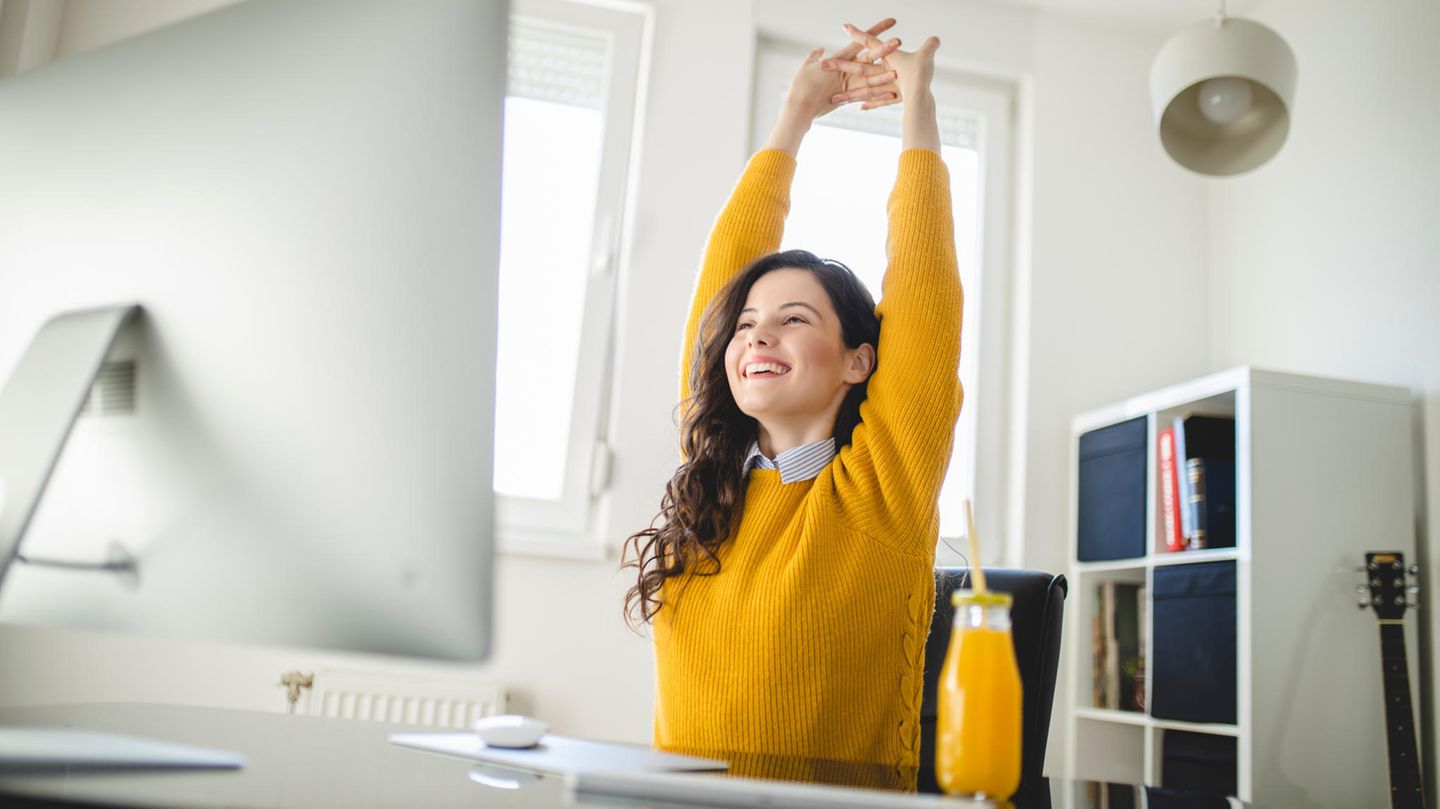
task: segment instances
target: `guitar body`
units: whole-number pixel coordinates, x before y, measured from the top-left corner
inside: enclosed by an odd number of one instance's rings
[[[1366,554],[1365,574],[1368,580],[1363,590],[1369,597],[1360,603],[1361,608],[1371,607],[1378,618],[1389,769],[1391,809],[1424,809],[1423,785],[1411,695],[1404,624],[1404,616],[1414,603],[1413,589],[1406,587],[1406,569],[1402,553],[1394,552],[1371,552]]]

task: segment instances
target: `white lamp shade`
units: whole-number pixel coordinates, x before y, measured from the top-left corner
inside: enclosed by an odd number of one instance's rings
[[[1162,146],[1182,166],[1202,174],[1216,176],[1240,174],[1262,165],[1280,150],[1287,136],[1296,80],[1295,56],[1284,40],[1269,28],[1249,20],[1227,18],[1199,23],[1173,36],[1159,51],[1151,70],[1151,98]],[[1220,78],[1243,81],[1250,92],[1247,105],[1244,91],[1233,82],[1205,83]]]

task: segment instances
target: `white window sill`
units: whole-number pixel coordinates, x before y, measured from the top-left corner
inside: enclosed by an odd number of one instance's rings
[[[617,558],[615,552],[590,533],[548,532],[530,529],[502,529],[498,533],[496,548],[497,555],[519,557],[598,561]]]

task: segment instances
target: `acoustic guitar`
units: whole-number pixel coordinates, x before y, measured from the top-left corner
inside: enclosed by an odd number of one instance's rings
[[[1406,574],[1418,574],[1418,567],[1406,567],[1402,552],[1367,552],[1363,571],[1368,581],[1357,588],[1360,609],[1371,608],[1378,619],[1387,738],[1391,809],[1424,809],[1423,785],[1414,724],[1405,636],[1403,623],[1407,610],[1416,607],[1417,586],[1407,585]]]

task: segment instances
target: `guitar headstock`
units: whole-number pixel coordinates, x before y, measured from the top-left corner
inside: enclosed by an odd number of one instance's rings
[[[1418,586],[1407,583],[1407,575],[1417,576],[1419,572],[1417,565],[1405,566],[1403,554],[1399,552],[1366,552],[1365,565],[1361,570],[1366,575],[1366,583],[1357,587],[1359,598],[1357,605],[1360,609],[1373,608],[1380,620],[1402,620],[1407,609],[1418,608]]]

